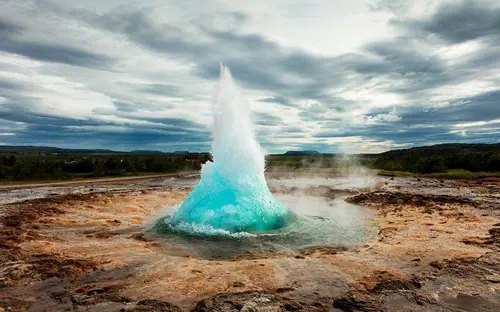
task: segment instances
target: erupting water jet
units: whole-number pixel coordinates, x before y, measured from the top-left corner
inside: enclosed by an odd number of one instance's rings
[[[242,97],[239,90],[233,80],[229,69],[221,64],[221,73],[218,88],[213,100],[213,109],[214,113],[212,153],[213,161],[204,164],[201,171],[201,180],[187,198],[171,217],[159,221],[168,223],[174,230],[186,232],[246,232],[275,230],[285,226],[292,216],[290,212],[274,198],[269,189],[264,176],[265,164],[264,155],[255,137],[248,104]]]

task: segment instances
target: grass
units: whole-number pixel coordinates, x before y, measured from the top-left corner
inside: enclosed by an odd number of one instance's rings
[[[441,179],[475,179],[491,177],[500,177],[500,172],[473,172],[461,169],[449,170],[445,172],[439,173],[420,174],[403,171],[394,171],[378,169],[371,169],[372,173],[380,176],[403,177],[423,177]],[[9,180],[0,180],[0,186],[31,184],[59,183],[84,181],[106,179],[132,178],[135,177],[139,178],[142,176],[162,176],[176,173],[155,173],[141,172],[139,173],[130,173],[119,175],[115,175],[98,177],[94,177],[90,174],[72,174],[66,179],[42,180],[11,181]],[[300,168],[296,169],[288,167],[278,167],[267,168],[267,172],[293,171],[298,174],[302,173],[307,174],[324,174],[347,175],[353,172],[353,168]]]
[[[500,177],[500,172],[472,172],[467,170],[459,169],[449,170],[445,172],[437,173],[422,174],[405,171],[396,171],[377,169],[371,169],[371,172],[376,175],[395,177],[423,177],[441,179],[476,179],[490,177]],[[276,166],[276,167],[267,168],[267,172],[292,171],[296,173],[315,174],[325,173],[326,174],[343,175],[347,175],[354,172],[352,171],[357,167],[349,168],[296,168]]]
[[[119,175],[115,175],[95,177],[89,174],[73,174],[69,177],[65,179],[31,180],[14,181],[10,180],[0,180],[0,187],[20,186],[27,185],[57,184],[62,183],[74,183],[83,182],[113,180],[120,181],[120,179],[129,179],[146,177],[149,178],[160,177],[174,175],[184,173],[199,172],[197,171],[181,171],[183,172],[171,173],[158,173],[152,172],[150,173],[146,172],[134,173]]]
[[[445,172],[437,173],[422,174],[400,171],[394,171],[382,170],[374,169],[373,172],[378,175],[387,176],[403,177],[407,176],[424,177],[442,179],[476,179],[490,177],[500,177],[500,172],[472,172],[467,170],[459,169],[449,170]]]
[[[402,171],[393,171],[378,169],[372,169],[372,172],[377,175],[386,176],[404,177],[409,176],[415,176],[416,174],[410,172]]]
[[[450,179],[474,179],[490,177],[500,177],[500,172],[473,172],[466,170],[460,169],[457,169],[453,170],[448,170],[447,172],[439,173],[434,173],[423,175],[423,176],[435,178]]]

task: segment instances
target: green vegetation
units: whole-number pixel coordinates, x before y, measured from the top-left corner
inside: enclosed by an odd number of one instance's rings
[[[373,169],[373,172],[378,175],[387,176],[401,177],[410,176],[414,176],[431,178],[444,179],[474,179],[492,177],[500,177],[500,172],[473,172],[466,170],[461,169],[449,170],[445,172],[433,173],[421,174],[404,171],[391,171],[387,170]]]
[[[385,176],[403,177],[408,176],[413,176],[416,174],[409,173],[411,172],[401,171],[395,171],[376,169],[372,169],[373,173],[378,175]]]
[[[64,180],[79,178],[108,177],[129,176],[156,173],[170,173],[191,170],[200,170],[201,164],[211,157],[207,154],[190,154],[186,155],[178,154],[141,154],[129,153],[107,154],[81,154],[59,153],[48,153],[40,152],[4,152],[0,154],[0,180],[7,181]]]
[[[428,177],[446,179],[472,179],[492,177],[500,177],[500,172],[473,172],[466,170],[460,169],[457,169],[453,170],[449,170],[445,172],[441,173],[432,173],[424,175],[424,176]]]
[[[13,147],[1,146],[0,151],[0,182],[64,180],[84,178],[131,176],[158,173],[172,173],[200,169],[202,164],[211,158],[208,153],[197,153],[179,152],[168,154],[155,151],[116,152],[105,150],[72,150],[43,147]],[[267,168],[300,169],[310,169],[314,168],[336,172],[344,172],[350,168],[360,166],[371,168],[376,174],[396,176],[416,175],[439,178],[475,178],[493,176],[500,176],[500,144],[446,144],[433,146],[391,151],[379,154],[357,155],[353,157],[331,154],[321,154],[314,152],[295,152],[284,155],[268,155],[267,160]]]
[[[472,172],[500,172],[500,144],[445,144],[433,146],[391,151],[377,155],[372,167],[378,169],[394,171],[405,171],[413,173],[425,174],[436,173],[445,173],[451,170],[464,170]],[[464,172],[456,172],[456,176],[465,176]]]
[[[395,176],[418,175],[440,178],[475,178],[491,176],[500,176],[500,144],[444,144],[438,145],[391,151],[379,154],[357,155],[353,157],[345,157],[341,155],[326,154],[292,155],[271,155],[268,159],[268,167],[305,168],[344,168],[359,165],[374,169],[378,174]]]

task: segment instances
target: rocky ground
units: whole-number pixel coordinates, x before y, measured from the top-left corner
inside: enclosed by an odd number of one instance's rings
[[[378,177],[372,186],[344,186],[335,183],[335,177],[311,183],[304,188],[308,194],[333,199],[340,197],[351,203],[367,207],[376,212],[372,222],[379,228],[377,237],[358,247],[313,246],[286,253],[251,253],[229,259],[208,258],[194,255],[180,246],[156,239],[144,232],[144,225],[185,198],[196,181],[191,177],[179,176],[166,181],[153,179],[95,185],[89,184],[0,191],[0,311],[285,311],[500,311],[500,180],[451,181],[426,179]],[[284,193],[293,192],[293,183],[271,183],[273,192]]]

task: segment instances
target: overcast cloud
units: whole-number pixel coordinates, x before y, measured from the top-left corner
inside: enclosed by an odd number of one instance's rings
[[[294,149],[313,149],[324,152],[377,152],[390,149],[449,142],[498,143],[500,134],[500,3],[494,0],[406,1],[382,0],[252,1],[251,6],[239,1],[192,0],[184,1],[129,1],[107,0],[84,1],[78,4],[62,0],[3,0],[0,5],[0,144],[41,145],[76,148],[142,149],[208,151],[210,146],[211,98],[219,73],[219,61],[228,64],[251,104],[259,141],[267,151],[276,153]]]

